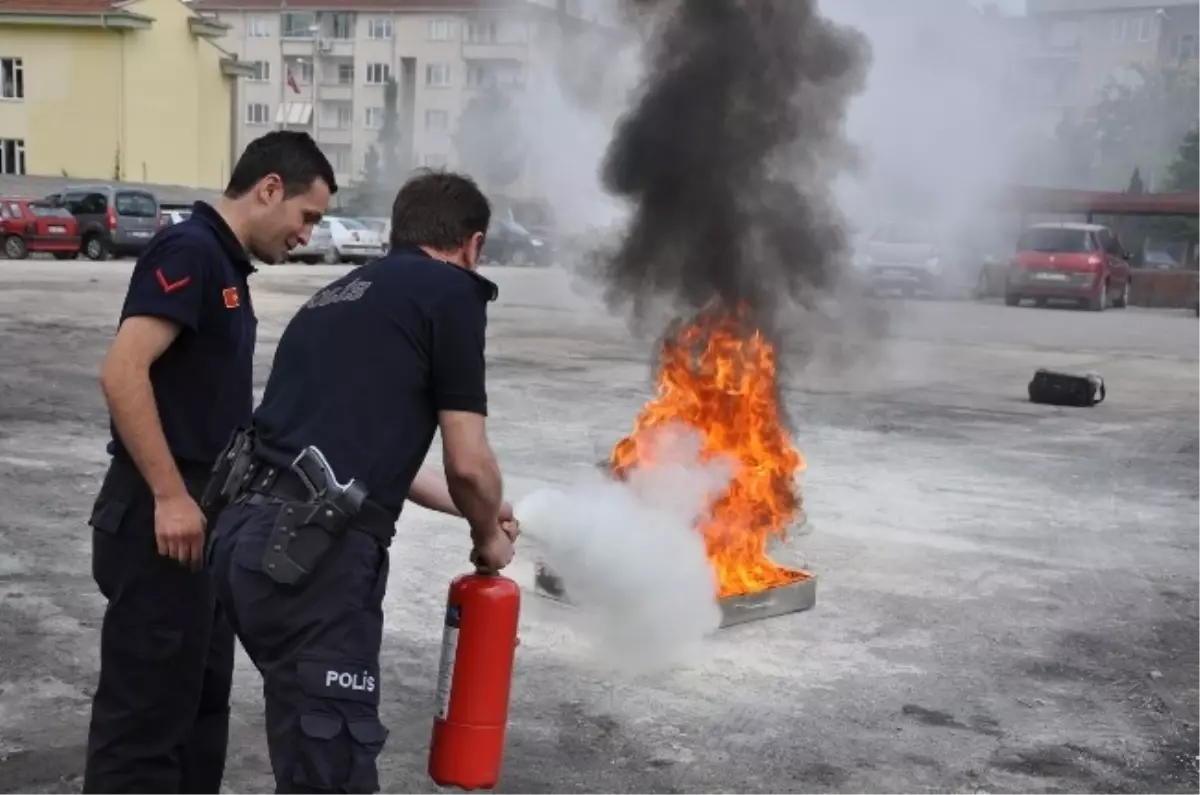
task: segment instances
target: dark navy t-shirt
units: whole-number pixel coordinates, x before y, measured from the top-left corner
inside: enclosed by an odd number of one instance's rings
[[[134,266],[120,319],[138,316],[153,316],[167,319],[181,326],[181,333],[151,367],[150,378],[168,447],[180,464],[210,467],[236,427],[249,425],[253,406],[252,372],[257,323],[249,293],[247,276],[255,270],[242,246],[216,210],[204,202],[196,202],[190,218],[157,234]],[[108,451],[115,456],[128,456],[114,426]]]
[[[484,354],[487,304],[497,296],[497,286],[477,273],[431,258],[418,248],[409,246],[349,273],[316,293],[291,319],[280,340],[262,401],[255,414],[255,427],[262,456],[279,466],[287,466],[303,448],[312,444],[322,451],[342,483],[354,478],[364,481],[371,499],[398,512],[434,438],[441,409],[487,414]]]

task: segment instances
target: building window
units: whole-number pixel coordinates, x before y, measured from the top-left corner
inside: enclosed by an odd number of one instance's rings
[[[245,24],[245,35],[249,38],[266,38],[270,36],[270,28],[269,21],[264,17],[246,17]]]
[[[335,172],[341,174],[348,174],[352,169],[352,150],[350,146],[331,145],[327,145],[322,147]]]
[[[281,36],[285,38],[297,38],[308,39],[313,38],[316,27],[316,15],[311,12],[286,12],[281,15]]]
[[[339,63],[337,70],[337,84],[342,85],[352,85],[354,81],[354,67],[353,63]]]
[[[253,81],[265,82],[270,80],[270,63],[266,61],[254,61],[250,63],[253,70],[253,74],[249,79]]]
[[[0,174],[13,175],[22,175],[26,174],[25,151],[25,143],[23,139],[0,139]]]
[[[1184,34],[1177,39],[1178,52],[1177,56],[1181,62],[1191,60],[1197,59],[1200,48],[1198,48],[1198,40],[1196,34]]]
[[[265,125],[270,124],[270,116],[269,105],[265,103],[251,103],[247,105],[246,116],[246,123],[249,125]]]
[[[375,40],[390,40],[393,36],[393,20],[389,17],[372,17],[368,23],[368,38]]]
[[[424,166],[428,168],[445,168],[448,161],[446,155],[430,153],[424,155],[422,161]]]
[[[351,103],[340,103],[328,102],[321,105],[321,127],[331,129],[349,129],[353,123],[353,108]]]
[[[440,109],[427,109],[425,112],[425,129],[428,131],[438,131],[447,130],[449,123],[449,119],[448,112]]]
[[[450,85],[450,64],[427,64],[426,71],[426,85],[430,87],[445,87]]]
[[[449,19],[439,18],[428,20],[427,25],[426,39],[430,41],[450,41],[452,38],[452,27],[453,21]]]
[[[1080,23],[1076,20],[1062,20],[1052,23],[1049,32],[1049,46],[1053,48],[1065,48],[1074,47],[1079,44]]]
[[[366,71],[366,84],[385,84],[390,78],[390,68],[388,63],[368,63]]]
[[[466,37],[467,43],[482,44],[494,44],[497,40],[497,26],[495,22],[472,22],[467,24]]]
[[[1122,16],[1115,16],[1112,20],[1112,41],[1115,43],[1121,43],[1125,40],[1126,32],[1126,18]]]
[[[355,38],[354,23],[355,21],[354,14],[342,12],[340,13],[333,13],[329,15],[330,22],[326,29],[328,30],[330,38],[341,40],[349,40]]]
[[[376,130],[381,129],[383,125],[384,111],[384,107],[367,107],[365,110],[365,117],[364,121],[366,129],[372,129]]]
[[[0,63],[0,99],[24,99],[25,95],[24,90],[23,62],[21,58],[1,58]]]
[[[287,62],[286,67],[287,74],[294,79],[297,83],[310,84],[313,82],[313,65],[311,61],[298,59]]]
[[[1140,16],[1133,19],[1137,41],[1142,42],[1148,42],[1152,40],[1154,20],[1153,17],[1147,16]]]
[[[515,64],[509,67],[494,65],[487,65],[476,63],[469,63],[466,76],[466,85],[470,88],[516,88],[522,86],[522,74],[519,65]]]

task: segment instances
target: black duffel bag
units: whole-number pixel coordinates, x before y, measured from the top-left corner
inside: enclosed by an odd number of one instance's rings
[[[1079,375],[1038,369],[1028,387],[1029,400],[1034,403],[1074,407],[1092,407],[1103,401],[1106,395],[1106,391],[1103,379],[1094,373]]]

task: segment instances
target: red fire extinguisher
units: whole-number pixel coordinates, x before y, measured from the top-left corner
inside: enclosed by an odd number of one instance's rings
[[[520,607],[520,589],[513,580],[493,574],[478,572],[457,577],[449,587],[440,665],[437,682],[437,711],[433,726],[428,768],[429,775],[436,784],[469,790],[494,788],[498,782],[502,763]]]

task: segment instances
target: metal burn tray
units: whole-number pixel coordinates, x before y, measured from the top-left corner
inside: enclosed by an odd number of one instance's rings
[[[723,598],[718,601],[722,614],[721,628],[784,615],[810,609],[815,605],[816,595],[816,577],[806,572],[804,577],[789,584],[768,589],[759,593]]]
[[[763,592],[719,599],[722,616],[720,628],[771,618],[810,609],[815,605],[817,577],[805,571],[803,578],[783,586],[768,589]],[[571,601],[562,579],[542,563],[537,563],[534,584],[534,593],[539,596],[570,605]]]

